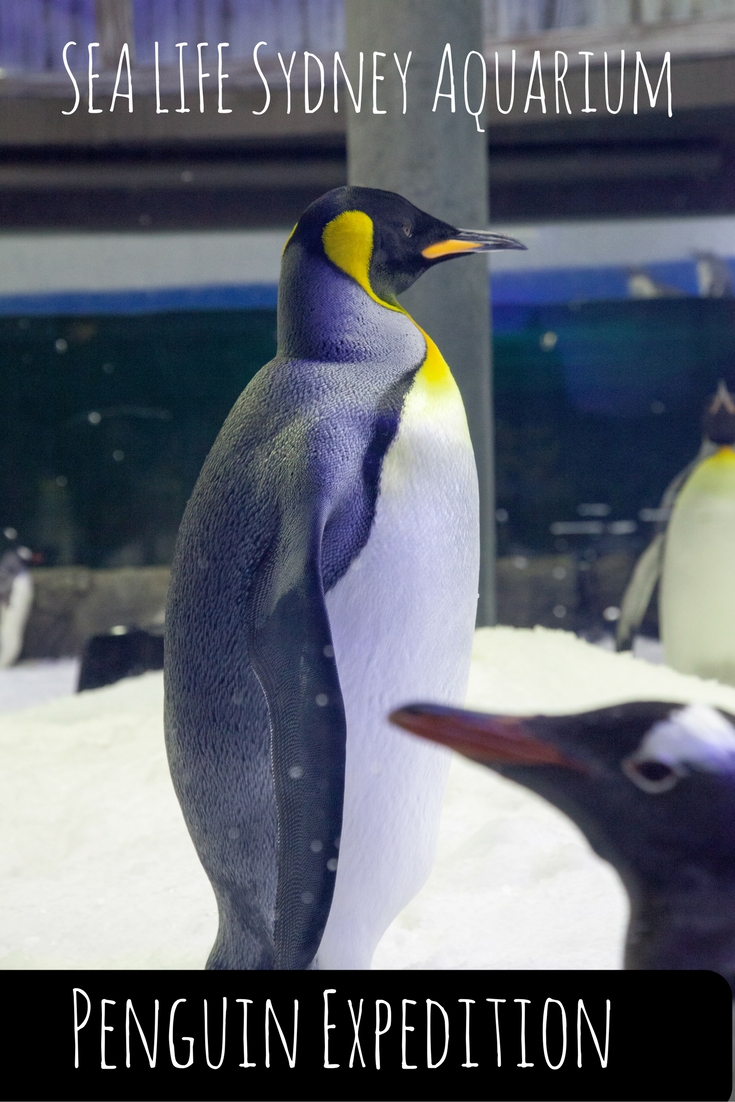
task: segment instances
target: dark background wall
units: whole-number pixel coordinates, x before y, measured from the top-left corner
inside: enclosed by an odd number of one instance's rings
[[[0,318],[0,357],[5,385],[0,414],[0,524],[11,527],[50,564],[74,562],[90,566],[168,563],[180,516],[206,453],[237,395],[275,351],[275,310],[205,311],[129,316]],[[497,503],[502,520],[498,527],[501,554],[567,552],[579,545],[636,551],[651,531],[639,512],[656,505],[667,483],[693,457],[699,445],[699,412],[721,376],[735,387],[735,299],[677,298],[515,308],[499,306],[495,312],[495,411],[497,435]],[[554,536],[553,523],[578,519],[580,503],[608,504],[604,532],[598,537]],[[633,531],[611,535],[609,525],[621,520],[633,522]],[[543,347],[548,332],[558,338],[552,349]]]

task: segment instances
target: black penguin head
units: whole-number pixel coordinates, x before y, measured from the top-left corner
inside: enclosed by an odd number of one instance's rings
[[[442,743],[539,793],[575,821],[598,854],[616,867],[631,893],[655,883],[664,892],[688,877],[735,890],[735,718],[709,706],[637,701],[578,715],[521,717],[495,716],[421,704],[408,706],[390,716],[395,723],[414,733]]]
[[[315,257],[325,257],[338,268],[354,278],[369,294],[394,305],[396,296],[409,288],[421,274],[436,264],[455,257],[498,249],[525,249],[524,245],[512,238],[483,231],[458,229],[424,212],[396,193],[370,188],[348,186],[335,189],[325,194],[308,207],[295,227],[284,252],[299,247]]]
[[[724,381],[720,379],[717,392],[708,402],[703,415],[703,435],[713,443],[719,445],[735,445],[735,402]]]

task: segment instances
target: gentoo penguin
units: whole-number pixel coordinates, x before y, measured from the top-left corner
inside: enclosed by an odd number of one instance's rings
[[[615,866],[630,899],[630,916],[624,955],[625,969],[711,969],[723,974],[735,992],[735,717],[703,704],[635,702],[576,715],[520,717],[488,715],[429,705],[409,705],[394,713],[391,719],[405,729],[452,748],[532,790],[565,812],[580,828],[597,854]]]
[[[0,558],[0,668],[8,667],[16,661],[22,650],[26,625],[29,617],[33,600],[33,581],[27,564],[31,557],[31,552],[24,546],[5,552]]]
[[[660,577],[659,610],[660,628],[666,662],[678,670],[735,684],[735,588],[732,584],[732,550],[735,540],[735,403],[722,381],[715,396],[708,402],[703,419],[704,442],[696,459],[672,481],[663,496],[660,509],[662,518],[654,539],[638,561],[623,599],[617,634],[617,649],[629,648]]]
[[[510,238],[451,227],[391,192],[344,186],[322,196],[301,216],[284,249],[279,290],[277,356],[252,380],[234,407],[208,457],[183,518],[174,559],[166,618],[166,733],[172,776],[192,838],[218,898],[219,929],[208,968],[368,968],[381,933],[421,886],[431,864],[448,756],[408,742],[385,719],[391,708],[420,691],[453,703],[462,699],[468,675],[478,584],[478,492],[472,450],[459,391],[437,347],[400,306],[395,298],[436,262],[491,249],[524,247]]]

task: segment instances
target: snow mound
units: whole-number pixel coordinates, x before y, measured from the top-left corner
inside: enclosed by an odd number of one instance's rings
[[[0,921],[0,968],[200,968],[216,932],[214,897],[190,841],[169,778],[162,733],[162,674],[152,673],[4,716],[0,731],[0,871],[3,905]]]
[[[569,632],[537,626],[532,629],[506,627],[484,628],[476,632],[466,706],[479,710],[515,714],[562,714],[585,711],[633,700],[656,700],[678,702],[702,701],[735,713],[735,688],[678,672],[664,665],[655,665],[625,652],[617,654],[590,644]]]
[[[162,675],[150,673],[105,688],[6,713],[0,725],[0,887],[4,903],[0,916],[0,968],[201,968],[217,930],[214,897],[188,836],[168,775],[162,732]],[[624,894],[611,868],[596,858],[572,823],[538,797],[459,757],[452,764],[435,869],[423,890],[390,927],[377,950],[375,968],[619,968],[626,911]],[[468,700],[470,707],[499,712],[568,712],[633,699],[704,700],[735,712],[735,689],[689,677],[626,655],[615,655],[558,630],[499,628],[477,632]],[[17,701],[26,706],[31,698],[18,687]],[[25,677],[20,666],[3,674]]]
[[[76,658],[25,661],[17,665],[0,669],[0,713],[12,711],[50,701],[60,697],[75,693],[78,680],[80,663]]]

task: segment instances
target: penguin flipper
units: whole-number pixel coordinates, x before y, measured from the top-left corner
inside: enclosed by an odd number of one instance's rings
[[[344,707],[335,661],[322,584],[320,533],[305,537],[303,551],[295,551],[292,543],[286,555],[276,552],[275,559],[265,564],[257,585],[257,612],[249,634],[251,660],[267,699],[271,730],[271,755],[278,819],[278,870],[274,940],[276,969],[308,969],[316,955],[329,914],[334,888],[343,807],[346,731]],[[278,541],[282,553],[285,541]]]
[[[654,538],[638,560],[624,594],[616,636],[616,649],[620,651],[632,648],[634,634],[642,621],[661,573],[665,538],[665,532],[660,532]]]

